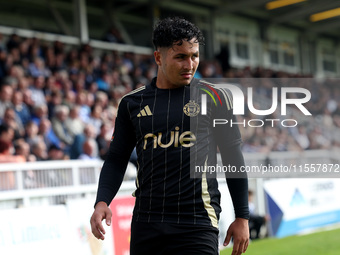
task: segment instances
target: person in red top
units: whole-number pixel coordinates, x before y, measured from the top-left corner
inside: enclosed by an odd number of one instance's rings
[[[0,164],[2,163],[6,163],[25,162],[25,158],[23,156],[19,155],[12,155],[11,150],[12,149],[13,149],[12,145],[9,141],[1,140],[0,138]],[[15,189],[16,185],[15,174],[14,172],[4,171],[6,172],[0,172],[0,191],[6,190],[10,190]]]

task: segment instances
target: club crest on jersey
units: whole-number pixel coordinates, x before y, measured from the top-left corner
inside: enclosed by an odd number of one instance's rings
[[[197,104],[194,100],[190,100],[183,108],[183,112],[188,116],[190,117],[194,117],[198,115],[200,111],[200,107],[199,104]]]

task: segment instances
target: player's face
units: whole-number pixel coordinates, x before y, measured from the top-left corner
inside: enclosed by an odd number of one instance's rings
[[[175,45],[169,48],[162,48],[154,52],[155,59],[158,66],[157,83],[157,87],[162,88],[175,88],[187,85],[190,83],[197,69],[199,62],[199,44],[196,42],[194,37],[191,41],[182,40],[184,42],[180,45]]]

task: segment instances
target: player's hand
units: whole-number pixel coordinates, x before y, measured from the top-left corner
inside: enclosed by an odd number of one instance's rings
[[[106,225],[110,226],[111,225],[111,221],[112,213],[110,209],[105,202],[98,202],[96,206],[95,205],[95,210],[90,220],[92,232],[94,236],[98,239],[104,240],[105,231],[103,226],[101,221],[105,219],[106,223]]]
[[[239,255],[245,252],[246,252],[249,242],[249,231],[248,220],[240,218],[236,218],[235,220],[230,226],[227,232],[227,235],[224,242],[224,246],[228,245],[232,237],[233,237],[233,250],[231,254],[234,255]]]

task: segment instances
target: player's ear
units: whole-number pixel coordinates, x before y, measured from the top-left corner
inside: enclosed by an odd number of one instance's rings
[[[158,50],[154,51],[154,56],[156,64],[159,66],[161,65],[161,52],[158,48]]]

